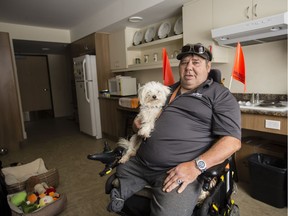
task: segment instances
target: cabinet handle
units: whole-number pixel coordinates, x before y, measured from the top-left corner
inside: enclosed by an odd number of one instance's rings
[[[249,5],[246,9],[246,18],[249,19],[250,19],[249,15],[248,15],[250,7]]]
[[[257,4],[255,4],[253,9],[253,13],[256,18],[257,16]]]

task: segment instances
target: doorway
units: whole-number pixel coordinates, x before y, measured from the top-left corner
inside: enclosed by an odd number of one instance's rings
[[[16,55],[17,74],[18,76],[19,87],[21,94],[22,111],[23,111],[25,121],[35,120],[41,118],[54,118],[53,109],[53,105],[51,95],[51,88],[47,57],[42,55]]]

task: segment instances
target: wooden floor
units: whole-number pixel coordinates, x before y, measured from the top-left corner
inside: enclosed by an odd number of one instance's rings
[[[60,176],[60,184],[57,190],[61,193],[66,193],[68,200],[68,204],[67,209],[60,216],[112,216],[116,214],[106,212],[106,208],[109,198],[104,192],[104,185],[107,177],[101,177],[97,174],[103,169],[104,165],[99,162],[91,161],[87,159],[87,155],[92,153],[99,152],[103,150],[104,139],[98,140],[79,132],[78,125],[72,120],[65,118],[57,119],[45,119],[36,121],[26,122],[25,125],[28,138],[22,146],[21,151],[10,152],[6,155],[0,156],[4,166],[8,166],[11,162],[18,162],[27,163],[40,157],[44,159],[47,168],[55,167],[59,170]],[[235,202],[239,205],[241,216],[287,216],[287,208],[276,208],[254,199],[249,194],[249,185],[238,182],[238,189],[234,196]],[[113,148],[116,144],[108,140],[108,142]]]

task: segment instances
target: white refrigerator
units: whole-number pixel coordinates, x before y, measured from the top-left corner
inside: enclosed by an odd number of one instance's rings
[[[92,136],[98,139],[102,138],[101,122],[100,115],[99,99],[97,78],[96,59],[96,55],[85,55],[73,59],[74,67],[74,74],[75,80],[77,101],[79,121],[80,131],[87,134]]]

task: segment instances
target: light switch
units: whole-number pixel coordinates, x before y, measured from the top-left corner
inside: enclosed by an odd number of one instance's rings
[[[274,129],[280,130],[281,126],[281,122],[280,121],[272,120],[267,120],[266,118],[265,123],[265,128]]]

